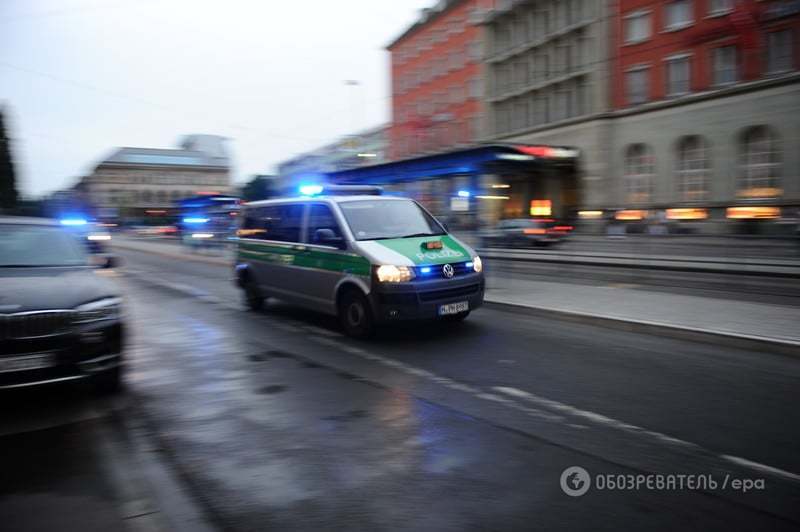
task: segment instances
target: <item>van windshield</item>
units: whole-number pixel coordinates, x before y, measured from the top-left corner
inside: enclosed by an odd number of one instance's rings
[[[412,200],[353,200],[339,203],[340,207],[354,235],[357,240],[373,240],[423,236],[442,235],[447,233],[442,226],[430,215]]]

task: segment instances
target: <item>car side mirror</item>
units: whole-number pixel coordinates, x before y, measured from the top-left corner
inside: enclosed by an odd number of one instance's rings
[[[331,246],[339,248],[343,248],[344,243],[343,238],[335,235],[334,231],[328,228],[319,228],[314,233],[314,243]]]

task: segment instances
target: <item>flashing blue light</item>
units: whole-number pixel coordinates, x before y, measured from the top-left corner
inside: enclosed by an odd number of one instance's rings
[[[469,198],[471,195],[472,194],[468,191],[466,190],[459,190],[457,193],[458,197],[467,198]]]
[[[311,184],[309,185],[301,185],[299,188],[300,194],[304,196],[312,196],[320,194],[323,190],[323,185],[318,185]]]
[[[421,267],[420,270],[421,273],[426,274],[430,273],[432,270],[432,268],[428,266],[424,266],[426,267]]]
[[[87,224],[87,220],[79,218],[68,218],[66,219],[61,219],[60,222],[62,225],[69,226],[81,226]]]
[[[185,217],[184,219],[183,217],[183,222],[189,224],[200,224],[205,223],[209,221],[209,218],[197,217]]]
[[[465,266],[466,266],[466,268],[470,269],[474,267],[474,262],[467,262]]]

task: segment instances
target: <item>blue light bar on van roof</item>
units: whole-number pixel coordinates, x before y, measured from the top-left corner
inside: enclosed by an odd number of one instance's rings
[[[209,221],[209,218],[199,217],[185,217],[184,219],[183,217],[183,222],[189,224],[200,224],[205,223]]]
[[[300,185],[299,190],[300,194],[304,196],[312,196],[321,194],[325,188],[321,185],[313,184],[309,184],[307,185]]]

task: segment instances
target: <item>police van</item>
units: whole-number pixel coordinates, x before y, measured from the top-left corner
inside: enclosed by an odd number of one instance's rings
[[[483,303],[485,285],[481,260],[471,248],[453,236],[427,211],[411,198],[382,196],[379,187],[329,186],[309,186],[301,189],[302,197],[251,202],[242,208],[237,234],[236,281],[243,290],[248,307],[256,311],[263,306],[265,298],[274,297],[296,305],[337,316],[345,332],[352,337],[370,336],[376,324],[403,320],[430,319],[461,321]]]

